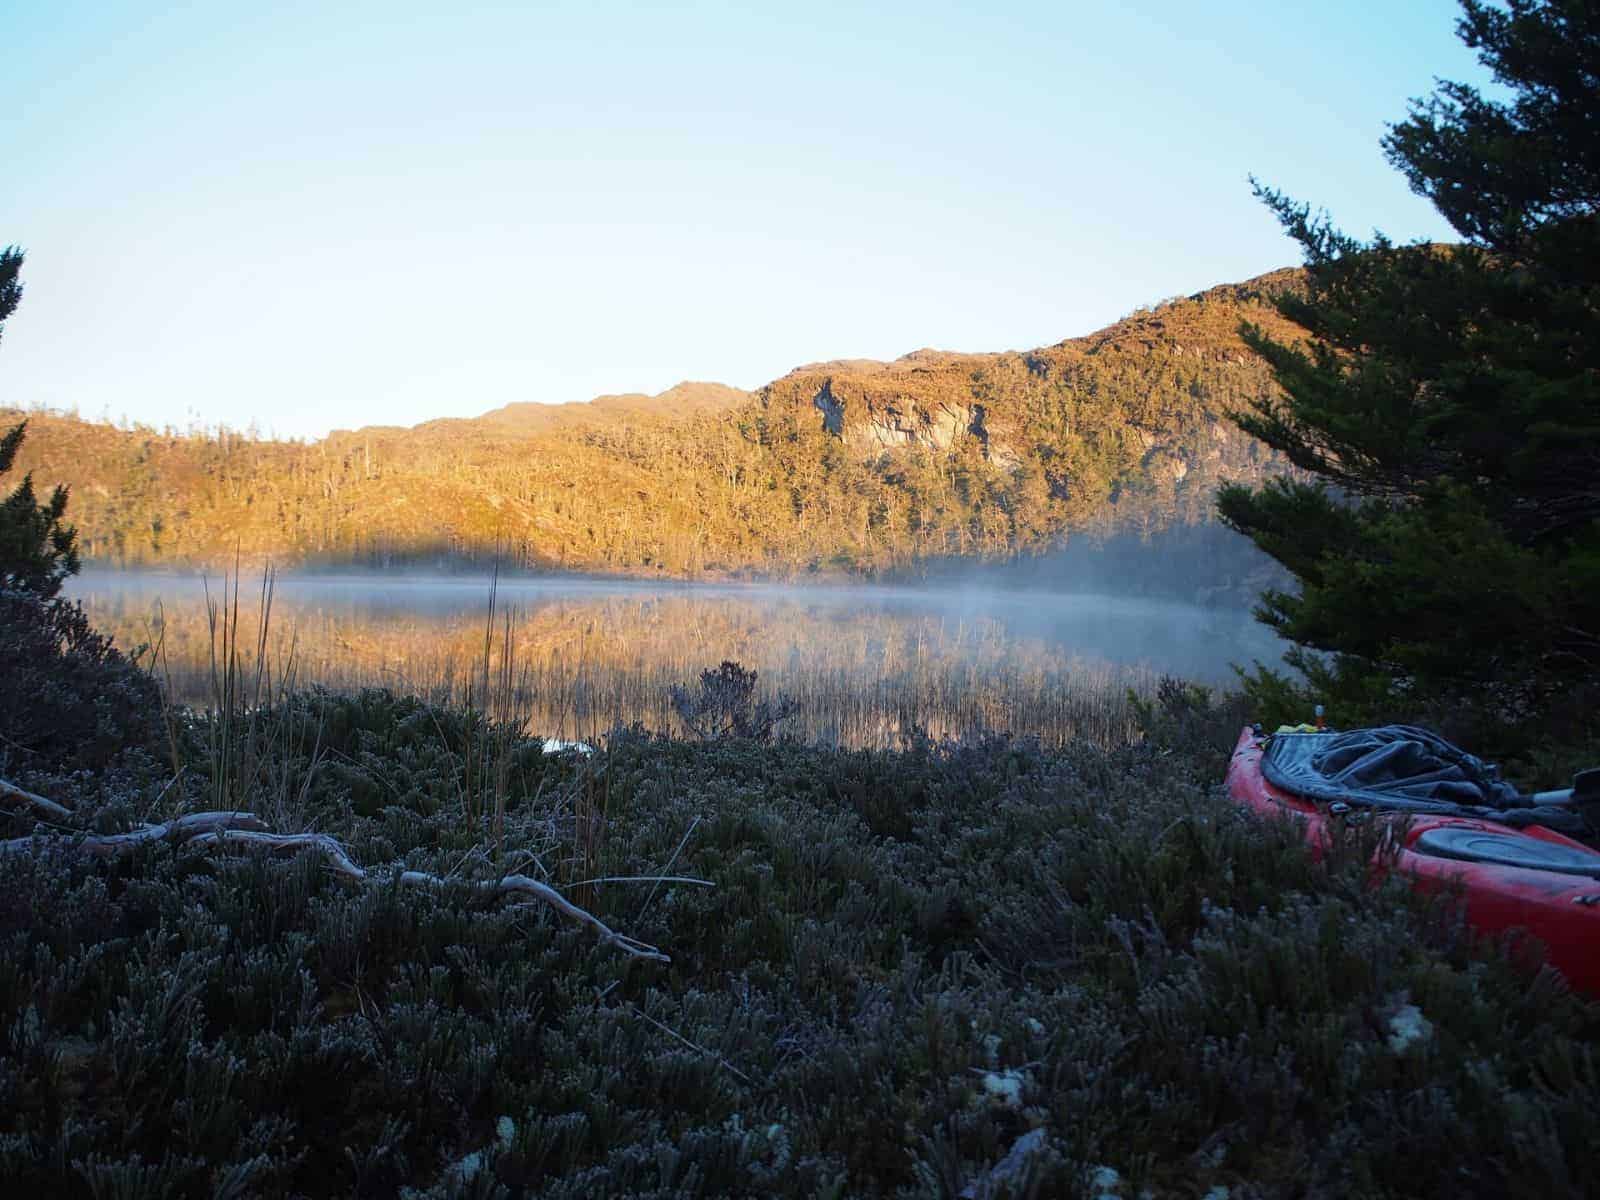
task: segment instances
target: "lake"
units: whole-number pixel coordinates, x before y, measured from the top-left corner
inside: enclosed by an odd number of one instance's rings
[[[441,700],[491,699],[545,736],[592,738],[619,722],[677,729],[667,691],[730,659],[758,672],[761,695],[788,694],[799,708],[784,730],[805,739],[855,746],[896,745],[914,730],[951,738],[986,729],[1033,735],[1052,745],[1076,737],[1118,742],[1131,730],[1127,690],[1148,694],[1166,673],[1213,685],[1231,680],[1230,663],[1278,662],[1282,644],[1241,609],[1203,609],[1159,600],[1059,592],[909,587],[635,583],[613,580],[357,574],[279,576],[266,588],[259,576],[237,589],[222,577],[91,570],[69,580],[66,590],[123,649],[150,644],[157,671],[179,703],[212,704],[222,684],[221,662],[235,661],[252,701],[266,702],[287,688],[317,683],[342,691],[377,685]]]

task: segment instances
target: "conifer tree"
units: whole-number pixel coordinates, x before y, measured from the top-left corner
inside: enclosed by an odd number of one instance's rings
[[[64,579],[79,569],[75,530],[63,522],[69,493],[65,487],[57,486],[47,504],[37,503],[30,475],[25,475],[18,487],[0,501],[0,591],[21,592],[47,600],[58,593]],[[19,277],[24,255],[16,246],[0,249],[0,333],[20,302],[22,287]],[[11,470],[27,430],[25,421],[0,436],[0,476]]]
[[[152,676],[92,628],[80,603],[58,596],[64,580],[79,569],[75,530],[64,522],[68,489],[57,486],[47,504],[36,502],[30,475],[0,501],[0,709],[0,769],[19,763],[31,769],[99,768],[131,748],[154,755],[166,739],[161,696]],[[11,246],[0,251],[0,331],[20,301],[22,252]],[[12,468],[26,432],[26,421],[0,436],[0,477]]]
[[[1265,592],[1256,614],[1296,646],[1287,659],[1336,701],[1361,695],[1382,705],[1464,697],[1501,720],[1542,714],[1600,673],[1600,8],[1587,0],[1511,0],[1505,9],[1465,0],[1457,31],[1510,94],[1503,102],[1460,83],[1443,83],[1384,138],[1385,155],[1460,233],[1461,245],[1394,244],[1380,234],[1366,244],[1337,231],[1327,216],[1258,183],[1257,192],[1304,250],[1310,288],[1277,301],[1282,312],[1309,332],[1305,345],[1287,344],[1247,326],[1246,341],[1269,362],[1283,394],[1235,417],[1243,429],[1281,451],[1303,474],[1254,489],[1231,485],[1218,494],[1221,517],[1290,569],[1300,590]]]
[[[21,298],[22,288],[20,281],[20,271],[23,260],[23,253],[18,247],[8,246],[0,250],[0,334],[3,334],[4,323],[15,310]]]

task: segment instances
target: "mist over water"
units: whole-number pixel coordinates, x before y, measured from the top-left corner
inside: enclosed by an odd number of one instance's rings
[[[1114,740],[1126,719],[1126,690],[1148,691],[1162,674],[1213,684],[1232,680],[1231,663],[1277,662],[1282,645],[1244,611],[1112,595],[984,587],[970,581],[944,587],[657,583],[577,578],[490,578],[486,576],[398,576],[355,573],[279,576],[272,585],[267,659],[274,677],[346,690],[373,685],[455,700],[483,669],[491,589],[496,612],[486,654],[497,669],[509,649],[531,722],[547,734],[592,735],[619,721],[671,728],[666,689],[728,659],[760,671],[762,692],[785,691],[802,704],[791,733],[848,744],[888,744],[915,725],[937,736],[958,736],[980,728],[1012,730],[1056,741],[1079,735]],[[161,643],[163,672],[180,702],[207,703],[213,638],[205,604],[223,602],[224,579],[156,573],[89,571],[69,581],[68,591],[122,647]],[[254,654],[262,588],[259,574],[239,589],[239,643]]]

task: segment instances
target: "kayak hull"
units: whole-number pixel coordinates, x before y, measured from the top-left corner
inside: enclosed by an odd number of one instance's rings
[[[1518,829],[1472,818],[1426,814],[1373,814],[1380,819],[1409,818],[1399,847],[1397,867],[1425,892],[1460,887],[1468,923],[1481,932],[1532,936],[1543,946],[1544,960],[1563,975],[1574,991],[1600,998],[1600,877],[1447,856],[1456,845],[1470,853],[1474,843],[1512,847],[1525,846],[1533,853],[1544,847],[1557,848],[1569,860],[1575,854],[1592,858],[1600,874],[1600,853],[1558,833],[1536,825]],[[1328,807],[1273,786],[1262,773],[1261,761],[1267,738],[1247,726],[1239,737],[1227,773],[1228,791],[1237,804],[1261,815],[1295,818],[1314,850],[1327,843],[1333,834]]]

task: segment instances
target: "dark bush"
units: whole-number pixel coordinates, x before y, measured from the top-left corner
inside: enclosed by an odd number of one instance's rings
[[[133,746],[159,755],[166,742],[161,693],[153,677],[91,627],[81,605],[59,599],[43,600],[25,593],[4,592],[0,594],[0,669],[5,684],[0,689],[0,762],[8,769],[60,771],[104,766]]]
[[[754,699],[758,672],[744,669],[738,662],[724,661],[718,668],[701,672],[698,691],[692,693],[680,684],[670,687],[670,698],[674,711],[691,734],[702,741],[725,737],[770,739],[776,726],[794,714],[797,707],[790,697],[782,694],[772,701]]]
[[[1145,700],[1130,691],[1128,696],[1138,727],[1144,738],[1163,750],[1177,752],[1203,763],[1208,778],[1220,779],[1242,726],[1253,720],[1279,722],[1256,707],[1253,694],[1214,693],[1212,689],[1166,675],[1159,682],[1154,699]],[[1313,709],[1306,707],[1303,716],[1296,715],[1293,720],[1309,719]]]

